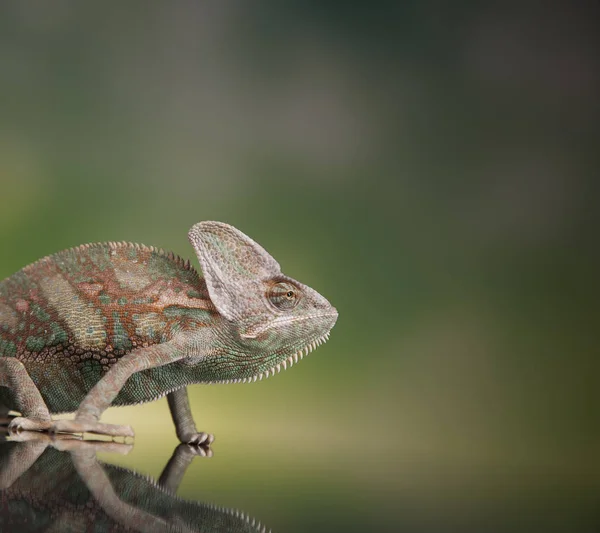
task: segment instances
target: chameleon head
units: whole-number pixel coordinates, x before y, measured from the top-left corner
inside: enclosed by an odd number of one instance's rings
[[[279,264],[260,245],[232,226],[218,222],[201,222],[190,228],[189,237],[199,258],[210,297],[220,315],[228,321],[231,334],[227,344],[231,343],[236,369],[228,381],[244,381],[255,380],[272,374],[296,362],[326,340],[337,319],[337,310],[319,293],[307,286],[282,274]]]

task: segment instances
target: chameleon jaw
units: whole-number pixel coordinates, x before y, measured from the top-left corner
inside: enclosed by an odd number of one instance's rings
[[[281,372],[281,369],[285,370],[297,363],[314,350],[329,339],[330,332],[328,332],[309,343],[297,352],[283,360],[282,362],[265,371],[259,373],[249,377],[234,379],[212,381],[211,383],[227,384],[236,383],[248,383],[260,381],[274,375],[277,373]]]

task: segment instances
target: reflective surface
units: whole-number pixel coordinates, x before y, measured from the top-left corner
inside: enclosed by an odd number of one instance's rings
[[[511,470],[504,472],[473,468],[459,472],[407,458],[369,458],[361,455],[359,443],[355,443],[355,464],[340,477],[334,464],[330,470],[317,470],[310,458],[291,454],[288,461],[278,464],[252,464],[256,457],[251,449],[242,450],[245,462],[237,482],[226,457],[221,459],[208,448],[195,448],[179,444],[164,462],[155,457],[156,477],[125,466],[134,455],[135,445],[125,443],[84,441],[66,435],[53,439],[44,434],[22,433],[0,443],[0,532],[65,531],[222,532],[236,533],[276,531],[424,531],[595,531],[597,502],[593,493],[554,484],[553,491],[541,493],[532,482],[531,472]],[[406,479],[389,478],[385,484],[369,478],[369,465],[385,459],[402,464]],[[213,476],[226,476],[228,481],[211,488]],[[247,471],[253,471],[252,480],[248,482]],[[243,509],[234,508],[239,503],[246,505]]]

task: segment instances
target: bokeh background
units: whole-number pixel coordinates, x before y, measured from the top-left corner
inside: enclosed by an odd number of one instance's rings
[[[329,342],[291,371],[255,385],[192,387],[193,408],[200,428],[216,433],[213,459],[197,458],[185,478],[179,495],[241,509],[267,523],[275,532],[485,530],[595,531],[599,524],[600,474],[598,416],[599,249],[598,240],[600,77],[596,3],[386,2],[76,2],[2,2],[0,16],[0,279],[44,255],[87,241],[127,240],[153,244],[193,258],[185,233],[194,222],[210,219],[230,222],[263,244],[291,275],[321,291],[341,313]],[[138,438],[130,456],[104,458],[157,477],[176,443],[165,400],[140,407],[108,410],[105,420],[134,425]]]

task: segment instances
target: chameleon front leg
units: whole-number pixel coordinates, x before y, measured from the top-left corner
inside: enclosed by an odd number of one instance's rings
[[[85,432],[113,436],[134,436],[133,429],[129,426],[124,426],[100,423],[99,420],[102,413],[109,407],[129,378],[134,373],[174,362],[186,356],[184,339],[176,338],[168,342],[143,348],[136,349],[120,359],[88,393],[82,402],[73,420],[57,420],[49,430],[56,433],[81,433]]]
[[[48,429],[53,423],[47,407],[37,387],[32,380],[23,364],[14,357],[0,357],[0,386],[6,387],[11,390],[15,404],[15,410],[20,412],[21,416],[12,419],[8,426],[9,432],[16,432],[24,430],[37,431]]]
[[[214,435],[203,432],[198,432],[195,425],[192,414],[186,386],[172,392],[167,395],[167,399],[170,410],[176,429],[176,433],[180,442],[192,445],[210,445],[214,440]]]

